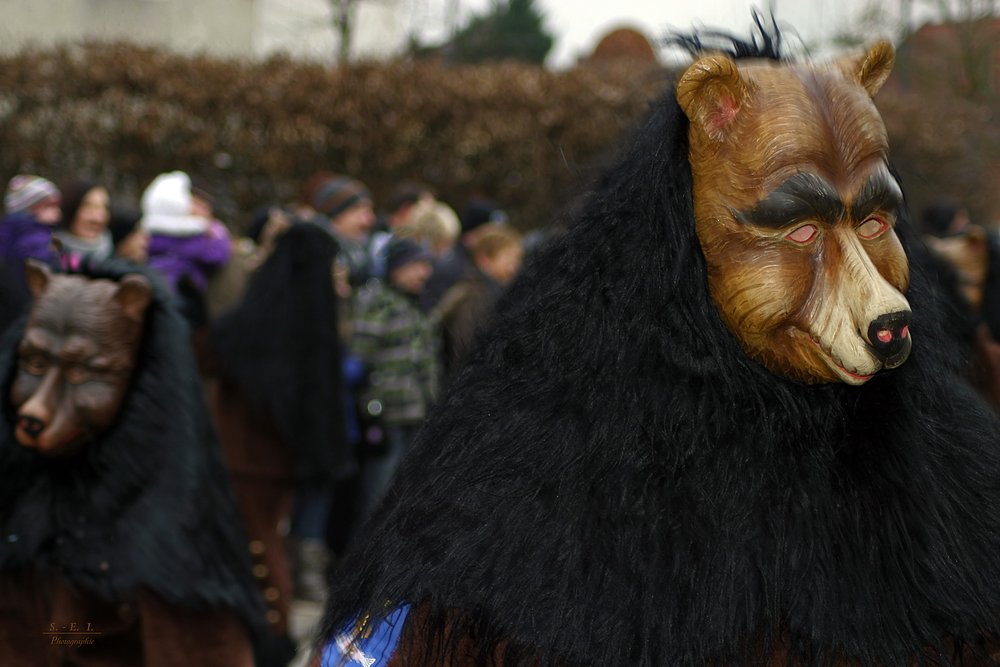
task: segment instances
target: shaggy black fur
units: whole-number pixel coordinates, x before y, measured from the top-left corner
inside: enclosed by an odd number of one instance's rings
[[[980,309],[983,319],[988,325],[995,340],[1000,340],[1000,238],[995,231],[989,231],[988,236],[988,270]]]
[[[707,30],[694,34],[674,33],[666,38],[665,45],[680,47],[692,55],[713,51],[725,53],[734,58],[762,58],[776,60],[784,60],[782,35],[773,13],[767,20],[761,12],[753,10],[753,18],[756,30],[751,34],[750,41],[739,39],[726,32]]]
[[[156,294],[149,307],[137,367],[116,425],[71,459],[48,459],[18,444],[13,435],[15,415],[7,397],[17,368],[16,348],[26,326],[23,319],[7,330],[0,348],[0,385],[3,389],[0,416],[0,572],[16,573],[30,567],[63,577],[67,581],[108,601],[119,601],[141,591],[151,591],[170,604],[187,609],[230,607],[245,620],[252,632],[266,632],[262,604],[253,579],[243,531],[216,436],[202,394],[184,322],[172,305],[166,286],[146,272]],[[129,264],[109,263],[87,269],[88,276],[116,279],[139,270]]]
[[[271,255],[252,277],[243,300],[212,327],[211,343],[222,373],[235,381],[252,403],[268,411],[291,450],[295,475],[299,481],[337,478],[350,471],[352,461],[346,429],[343,396],[340,343],[337,322],[337,300],[332,281],[332,265],[338,249],[335,237],[313,223],[295,223],[283,234]]]
[[[431,416],[354,553],[342,564],[325,621],[327,638],[357,616],[406,601],[426,611],[430,627],[439,631],[448,609],[461,611],[454,627],[471,630],[485,651],[509,639],[505,664],[677,666],[760,662],[768,657],[772,637],[787,634],[791,659],[820,665],[844,658],[868,665],[909,665],[927,649],[945,663],[955,657],[942,637],[982,649],[981,634],[1000,632],[1000,467],[998,418],[956,377],[959,358],[946,346],[940,308],[927,278],[915,264],[907,297],[913,307],[914,352],[899,369],[880,373],[861,388],[841,384],[808,386],[776,376],[745,355],[709,299],[705,264],[693,223],[686,119],[671,92],[657,105],[630,152],[607,177],[572,231],[541,249],[500,306],[498,322]],[[900,224],[904,245],[912,247],[914,235]],[[445,654],[456,647],[445,641],[433,649]],[[414,641],[412,620],[403,641]]]
[[[31,302],[31,297],[20,283],[15,278],[11,268],[0,260],[0,334],[4,333],[5,329],[29,310]]]

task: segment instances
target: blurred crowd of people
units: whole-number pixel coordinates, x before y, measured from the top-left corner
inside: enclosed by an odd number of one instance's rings
[[[426,187],[410,183],[399,184],[378,216],[371,194],[363,183],[345,176],[322,172],[306,182],[300,201],[290,205],[265,207],[257,211],[250,229],[252,240],[266,244],[268,235],[296,220],[321,226],[331,232],[340,245],[334,274],[341,303],[340,323],[344,345],[343,372],[348,429],[359,465],[359,475],[353,480],[300,501],[295,514],[315,517],[309,522],[293,521],[293,558],[298,558],[299,596],[317,600],[325,589],[328,552],[342,550],[383,493],[443,386],[472,347],[479,332],[488,323],[499,296],[519,270],[524,252],[521,234],[508,224],[507,216],[495,203],[481,198],[467,202],[460,216]]]
[[[26,259],[41,261],[58,271],[79,271],[83,265],[117,259],[158,275],[190,325],[191,341],[241,508],[261,590],[270,608],[268,618],[277,634],[286,633],[290,598],[322,600],[332,566],[377,504],[441,391],[474,349],[505,290],[520,270],[526,242],[494,201],[471,199],[457,213],[424,185],[403,182],[379,208],[364,183],[342,174],[320,173],[304,184],[297,201],[273,203],[254,212],[245,234],[237,234],[215,217],[212,190],[197,178],[179,171],[158,175],[144,191],[138,207],[116,206],[106,185],[82,178],[58,185],[34,174],[14,177],[6,189],[0,235],[0,329],[27,309],[29,298],[23,268]],[[957,330],[970,347],[969,380],[1000,407],[1000,243],[995,232],[972,224],[962,203],[945,199],[926,209],[919,221],[945,293],[950,295]],[[302,392],[318,391],[318,376],[337,388],[323,410],[336,429],[288,428],[289,415],[262,399],[258,388],[215,378],[227,350],[211,350],[212,328],[237,307],[258,311],[254,319],[230,318],[236,329],[214,339],[216,346],[263,335],[280,347],[318,350],[316,339],[308,343],[295,317],[314,318],[317,331],[328,314],[336,343],[332,368],[318,357],[301,359],[299,375],[278,372],[257,381],[269,391],[301,402]],[[267,276],[296,275],[300,278],[278,285],[277,301],[252,302],[249,287],[294,228],[310,230],[298,242],[329,244],[330,253],[285,252],[292,268],[283,275],[279,267]],[[321,446],[337,452],[306,459],[293,432],[325,433]],[[321,287],[333,296],[309,301],[333,312],[302,311],[299,292]],[[329,264],[309,273],[293,269],[311,257]],[[251,340],[243,359],[267,352]],[[267,322],[263,333],[238,323],[247,321]],[[277,308],[282,301],[295,302],[299,311]],[[315,419],[315,412],[299,411],[294,419]],[[285,350],[290,364],[297,358],[294,350]]]
[[[108,186],[82,178],[58,185],[36,175],[19,175],[8,183],[0,229],[0,282],[25,304],[15,312],[24,313],[29,297],[22,266],[31,258],[60,271],[78,271],[83,265],[117,259],[158,274],[191,327],[193,352],[197,356],[241,506],[264,597],[271,607],[268,618],[279,633],[287,631],[288,597],[322,600],[331,567],[387,488],[391,478],[442,389],[472,350],[504,291],[520,269],[525,251],[523,238],[496,204],[483,198],[467,201],[458,213],[422,184],[401,183],[379,210],[368,188],[354,177],[322,172],[305,183],[297,201],[276,203],[255,211],[244,235],[235,234],[215,217],[212,190],[197,178],[179,171],[158,175],[143,192],[138,208],[113,203]],[[273,253],[288,230],[298,224],[321,230],[336,243],[335,259],[326,274],[335,291],[341,398],[327,410],[342,415],[344,442],[332,437],[328,447],[341,449],[352,464],[317,473],[304,482],[291,472],[275,474],[272,485],[258,483],[274,469],[295,469],[280,462],[297,454],[287,435],[259,420],[260,404],[236,413],[211,380],[213,363],[206,347],[214,321],[242,302],[246,286]],[[285,454],[272,456],[249,439],[270,438]],[[226,421],[235,415],[246,422],[242,431]],[[271,554],[283,542],[285,554]]]
[[[948,317],[947,322],[952,329],[967,362],[963,371],[968,382],[996,408],[1000,410],[1000,304],[1000,236],[996,229],[974,223],[965,204],[958,199],[947,197],[933,202],[922,211],[919,222],[938,287],[943,294]]]

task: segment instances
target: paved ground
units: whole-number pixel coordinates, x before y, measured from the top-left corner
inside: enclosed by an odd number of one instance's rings
[[[300,648],[299,653],[289,667],[306,667],[310,658],[311,642],[322,615],[323,607],[322,603],[294,600],[291,605],[290,624],[290,633],[297,642]]]

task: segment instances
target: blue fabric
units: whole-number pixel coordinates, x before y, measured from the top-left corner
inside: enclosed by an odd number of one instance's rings
[[[356,445],[361,442],[362,436],[357,414],[353,391],[360,386],[366,376],[366,370],[360,358],[352,354],[344,347],[342,361],[342,371],[345,388],[344,398],[348,436],[351,443]]]
[[[384,667],[392,657],[398,644],[404,623],[410,609],[409,605],[402,605],[394,611],[366,637],[358,637],[353,627],[346,629],[338,634],[323,647],[321,662],[321,667]]]

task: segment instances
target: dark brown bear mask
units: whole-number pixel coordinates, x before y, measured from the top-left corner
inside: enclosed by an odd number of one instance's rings
[[[42,264],[29,263],[27,270],[28,283],[35,300],[18,352],[19,366],[9,399],[17,412],[15,435],[19,443],[50,456],[72,454],[110,427],[117,416],[135,365],[146,311],[152,295],[151,286],[145,278],[137,274],[127,275],[119,282],[72,275],[54,275]]]
[[[696,230],[707,262],[710,293],[721,317],[749,355],[774,372],[809,383],[844,382],[860,386],[879,370],[901,365],[911,352],[910,307],[904,295],[910,278],[907,260],[894,228],[902,200],[901,190],[887,167],[888,142],[885,129],[871,98],[886,80],[895,58],[891,44],[882,42],[863,55],[825,66],[794,66],[759,60],[735,61],[724,55],[709,55],[695,62],[678,78],[677,100],[691,122],[689,132]]]

